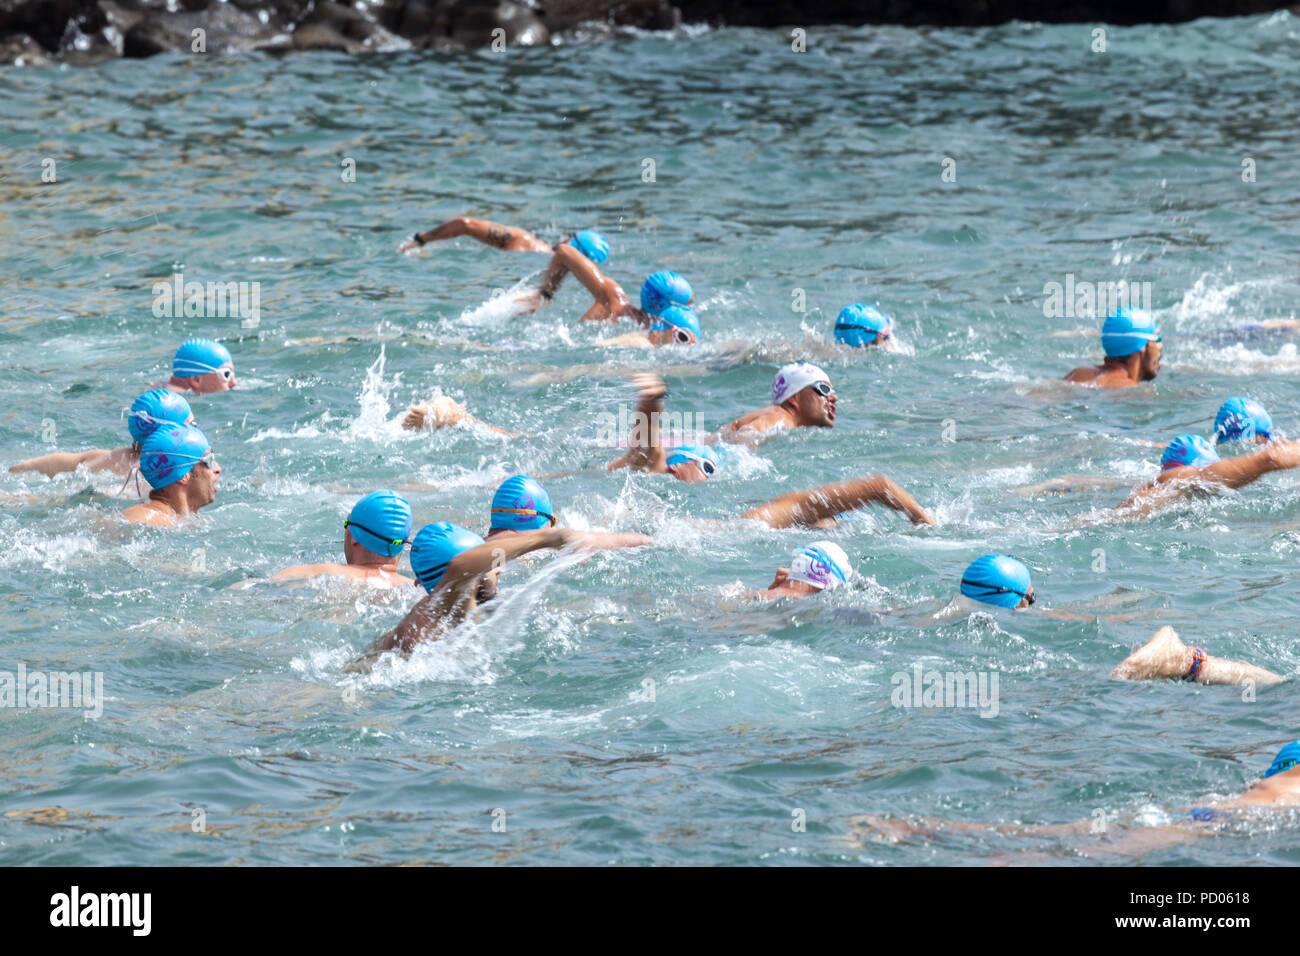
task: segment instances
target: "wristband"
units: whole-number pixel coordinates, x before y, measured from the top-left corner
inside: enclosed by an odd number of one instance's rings
[[[1202,648],[1193,646],[1192,650],[1193,654],[1193,662],[1184,680],[1194,682],[1198,679],[1202,667],[1208,658]]]
[[[420,234],[418,232],[413,235],[413,240],[418,246],[422,247],[426,245],[426,241],[422,239]]]

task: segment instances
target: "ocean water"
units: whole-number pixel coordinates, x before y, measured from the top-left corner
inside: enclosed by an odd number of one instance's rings
[[[1178,432],[1210,433],[1219,402],[1237,393],[1263,401],[1283,431],[1300,434],[1300,335],[1222,337],[1240,324],[1293,315],[1300,300],[1297,19],[1278,15],[1108,30],[1106,53],[1092,52],[1092,25],[977,29],[815,28],[800,55],[781,31],[698,29],[503,53],[166,57],[79,69],[0,69],[0,449],[4,460],[125,443],[123,410],[193,334],[221,338],[235,355],[239,389],[192,402],[224,470],[218,501],[177,531],[130,526],[118,514],[135,500],[119,479],[0,475],[0,669],[102,673],[104,712],[0,707],[0,860],[6,864],[978,864],[993,860],[1089,865],[1096,837],[973,830],[884,842],[854,818],[1042,824],[1104,818],[1142,835],[1189,804],[1242,791],[1299,730],[1294,681],[1260,690],[1110,682],[1109,670],[1164,623],[1215,655],[1246,659],[1294,679],[1300,671],[1300,475],[1277,473],[1242,491],[1179,504],[1142,521],[1081,521],[1156,472],[1160,446]],[[326,582],[229,588],[295,563],[341,559],[341,522],[357,497],[378,486],[404,490],[420,524],[450,519],[482,531],[495,485],[520,470],[542,479],[569,527],[650,532],[656,547],[583,559],[549,553],[509,568],[496,607],[443,641],[359,677],[343,670],[417,598]],[[571,278],[547,310],[517,317],[511,301],[546,261],[458,241],[399,257],[402,239],[461,213],[523,225],[550,241],[592,225],[612,241],[608,272],[633,293],[652,270],[677,269],[694,283],[705,337],[697,348],[644,351],[593,346],[606,330],[577,324],[589,300]],[[629,375],[654,369],[670,384],[670,406],[713,427],[764,404],[776,367],[795,359],[821,364],[841,396],[835,428],[777,435],[700,485],[605,470],[601,418],[634,401]],[[1116,394],[1063,386],[1062,374],[1101,356],[1093,318],[1045,316],[1044,286],[1076,280],[1148,282],[1165,341],[1164,371],[1152,385]],[[879,471],[894,477],[941,520],[920,530],[890,511],[863,511],[831,533],[769,529],[726,520],[785,491]],[[1283,813],[1106,861],[1176,864],[1300,863],[1300,819]],[[746,600],[801,543],[831,536],[860,572],[852,587],[797,603]],[[950,606],[963,567],[987,550],[1015,554],[1031,566],[1040,600],[1031,613],[969,612]],[[260,319],[155,316],[153,286],[181,268],[187,280],[260,283]],[[895,677],[916,668],[998,675],[997,710],[892,707]],[[839,349],[828,333],[840,306],[874,301],[897,316],[898,353]],[[471,427],[411,434],[398,425],[407,405],[441,392],[521,439]]]

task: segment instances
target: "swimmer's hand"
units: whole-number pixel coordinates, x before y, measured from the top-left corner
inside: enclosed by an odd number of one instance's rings
[[[413,239],[408,239],[399,246],[397,250],[398,254],[409,254],[420,250],[425,247]]]
[[[647,546],[655,544],[653,538],[645,534],[633,533],[583,532],[570,529],[562,529],[562,547],[570,547],[579,550],[605,550]]]
[[[631,377],[631,382],[638,390],[638,400],[642,403],[648,403],[661,400],[667,395],[667,388],[661,379],[656,375],[648,373],[639,373]]]

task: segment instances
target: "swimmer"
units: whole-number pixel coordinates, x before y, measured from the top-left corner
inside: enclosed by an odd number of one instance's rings
[[[651,347],[672,344],[695,344],[699,341],[700,327],[698,316],[689,308],[679,305],[669,305],[656,315],[648,329],[610,338],[597,339],[593,345],[605,346]]]
[[[986,554],[974,560],[963,573],[960,585],[960,594],[977,602],[1007,609],[1022,610],[1034,604],[1036,597],[1028,568],[1021,562],[1008,556],[997,554]]]
[[[606,466],[609,471],[625,468],[656,474],[669,474],[679,480],[693,483],[704,482],[717,471],[721,457],[720,451],[706,446],[675,446],[669,451],[662,446],[660,428],[664,413],[664,398],[668,391],[661,379],[651,374],[640,374],[633,377],[632,382],[639,390],[635,422],[628,440],[630,450]]]
[[[1087,857],[1115,854],[1137,854],[1183,843],[1215,832],[1219,824],[1234,818],[1257,818],[1268,811],[1300,807],[1300,741],[1294,741],[1283,746],[1265,771],[1263,778],[1254,782],[1239,796],[1183,810],[1169,822],[1154,826],[1135,825],[1125,826],[1113,820],[1099,828],[1095,811],[1093,819],[1064,824],[1028,825],[1021,823],[983,823],[923,818],[914,822],[877,815],[861,815],[850,818],[849,825],[866,830],[864,835],[875,842],[896,843],[918,837],[930,837],[943,832],[973,832],[1019,838],[1042,836],[1082,837],[1096,842],[1072,845],[1075,851]]]
[[[892,349],[893,320],[876,307],[862,304],[853,304],[843,308],[837,317],[833,333],[835,341],[840,344],[852,347],[864,347],[877,346]]]
[[[1065,377],[1065,381],[1098,387],[1115,388],[1135,387],[1156,377],[1160,368],[1162,352],[1161,338],[1154,317],[1145,310],[1123,307],[1106,319],[1102,329],[1102,343],[1106,358],[1102,365],[1076,368]]]
[[[183,343],[175,353],[172,378],[156,387],[164,387],[178,393],[189,391],[199,394],[217,393],[233,389],[237,386],[232,355],[225,346],[213,340],[204,338],[193,338]]]
[[[1209,685],[1264,685],[1282,682],[1284,678],[1277,674],[1248,663],[1209,656],[1199,647],[1189,647],[1182,642],[1172,627],[1164,626],[1140,649],[1132,653],[1111,672],[1111,679],[1135,681],[1164,679],[1185,681]]]
[[[110,471],[128,477],[138,465],[141,443],[160,425],[165,423],[192,424],[194,419],[190,406],[184,397],[165,388],[154,388],[140,395],[130,406],[127,422],[132,444],[112,450],[99,449],[78,453],[53,453],[24,461],[10,467],[10,473],[37,471],[48,477],[75,470],[84,464],[90,472]]]
[[[1259,479],[1269,472],[1300,467],[1300,442],[1279,440],[1266,445],[1259,450],[1228,459],[1221,459],[1213,447],[1202,436],[1186,434],[1176,437],[1166,448],[1161,458],[1161,472],[1156,478],[1134,490],[1115,510],[1140,507],[1147,509],[1163,504],[1177,497],[1215,487],[1241,488]]]
[[[830,541],[817,541],[794,551],[789,568],[778,568],[772,584],[764,590],[747,592],[747,596],[763,599],[773,599],[781,597],[805,598],[848,582],[854,573],[850,560],[842,548]]]
[[[142,444],[139,470],[153,489],[147,500],[124,510],[123,515],[130,521],[160,527],[173,527],[182,519],[214,501],[221,471],[204,434],[196,426],[167,424],[158,427]]]
[[[341,576],[382,588],[392,588],[415,584],[414,580],[398,573],[397,566],[411,533],[413,520],[411,507],[406,500],[391,490],[383,489],[366,494],[353,508],[344,523],[343,550],[346,563],[329,563],[295,566],[283,570],[271,577],[271,581],[301,580],[326,575]]]
[[[528,476],[517,474],[505,480],[496,490],[491,503],[490,527],[485,540],[512,536],[555,526],[557,522],[550,495],[541,483]]]
[[[464,407],[448,396],[440,395],[423,404],[409,407],[402,423],[403,428],[417,431],[427,428],[436,429],[465,423],[480,424],[496,433],[512,437],[521,437],[523,433],[514,432],[483,421],[470,414]]]
[[[1247,397],[1233,397],[1224,402],[1216,414],[1215,423],[1216,446],[1232,441],[1242,441],[1258,444],[1267,444],[1274,439],[1274,426],[1271,417],[1262,405]]]
[[[775,429],[806,427],[834,427],[837,397],[826,373],[816,366],[804,363],[796,363],[783,366],[775,376],[772,387],[772,403],[768,406],[737,419],[718,430],[714,440],[731,443],[751,443],[763,432]]]
[[[653,539],[643,534],[582,532],[561,528],[530,531],[490,543],[465,528],[445,522],[425,526],[413,540],[410,557],[412,570],[427,593],[394,629],[377,640],[374,654],[396,649],[407,655],[419,643],[434,641],[466,619],[479,605],[480,579],[496,576],[503,565],[525,554],[542,549],[559,549],[571,547],[587,550],[605,550],[654,544]]]

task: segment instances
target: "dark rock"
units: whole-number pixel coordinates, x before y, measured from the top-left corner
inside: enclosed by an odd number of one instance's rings
[[[53,62],[44,47],[26,33],[19,33],[0,40],[0,65],[9,64],[19,66],[42,67],[49,66]]]
[[[310,43],[337,43],[330,35],[348,41],[354,48],[345,51],[351,53],[366,52],[407,48],[409,44],[397,37],[367,15],[354,8],[327,1],[316,4],[295,32],[295,47],[302,49],[338,49],[337,45],[323,46],[317,45],[305,46],[299,44],[296,34],[309,27],[323,27],[327,29],[311,31]]]
[[[556,32],[570,29],[584,23],[597,22],[657,30],[674,28],[682,22],[682,12],[667,0],[547,0],[544,5],[544,18],[549,27]]]
[[[287,38],[278,37],[275,30],[261,23],[259,19],[229,4],[216,3],[201,11],[154,14],[144,16],[123,34],[123,55],[127,57],[145,57],[165,52],[194,52],[195,30],[203,30],[204,52],[218,54],[244,50],[273,48],[279,45],[287,45]]]

